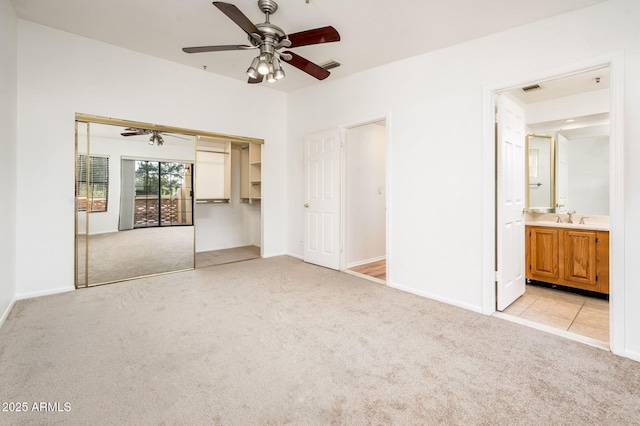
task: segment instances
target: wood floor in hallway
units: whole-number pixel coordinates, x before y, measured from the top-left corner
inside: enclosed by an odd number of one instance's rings
[[[386,260],[382,260],[373,262],[365,264],[350,268],[349,270],[355,272],[366,275],[386,281]]]

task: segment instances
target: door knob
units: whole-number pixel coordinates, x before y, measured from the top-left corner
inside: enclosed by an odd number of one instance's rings
[[[309,207],[308,203],[305,203],[304,206],[305,208],[309,208]]]

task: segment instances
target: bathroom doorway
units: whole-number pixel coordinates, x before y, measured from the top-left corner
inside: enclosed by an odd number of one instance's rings
[[[562,143],[555,146],[555,154],[560,146],[565,151],[554,157],[568,159],[570,167],[562,166],[565,176],[555,176],[563,182],[556,190],[568,192],[556,197],[558,201],[544,209],[531,209],[523,213],[523,238],[527,254],[521,261],[527,276],[524,293],[508,306],[502,306],[494,315],[597,346],[609,349],[611,338],[609,295],[609,248],[609,230],[610,207],[615,205],[609,194],[616,188],[608,178],[614,174],[616,148],[609,145],[612,96],[610,92],[610,66],[594,67],[559,78],[543,80],[496,92],[515,100],[525,111],[526,133],[549,137]],[[593,250],[593,257],[583,263],[568,260],[573,246],[563,249],[563,242],[570,245],[579,240],[582,248]],[[528,195],[543,185],[531,187],[529,179],[537,178],[538,156],[532,163],[528,146],[525,153],[528,168],[524,183],[530,188]],[[607,288],[600,286],[573,285],[569,278],[576,274],[575,267],[579,263],[579,279],[607,280]],[[531,237],[530,228],[539,226],[549,226],[551,237]],[[549,275],[556,275],[556,279],[532,275],[530,270],[540,266],[549,266]],[[510,251],[509,247],[502,247],[504,240],[496,240],[497,249]],[[599,248],[596,256],[597,243],[606,248],[606,259]],[[550,252],[559,248],[555,262]],[[498,162],[496,170],[499,176],[502,163]],[[499,265],[497,277],[502,273]]]
[[[377,282],[385,284],[387,279],[387,249],[386,202],[387,162],[386,119],[383,119],[349,127],[344,129],[344,204],[344,238],[343,263],[346,272]]]

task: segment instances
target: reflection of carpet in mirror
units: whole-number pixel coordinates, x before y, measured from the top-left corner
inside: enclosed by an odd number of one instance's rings
[[[199,268],[241,261],[258,258],[260,257],[260,247],[254,246],[245,246],[240,247],[202,252],[196,253],[196,267]]]
[[[144,228],[89,236],[89,285],[122,280],[149,275],[193,268],[194,264],[194,228],[190,226],[176,226],[172,227],[164,227]],[[79,285],[84,285],[84,236],[78,236],[78,269]]]

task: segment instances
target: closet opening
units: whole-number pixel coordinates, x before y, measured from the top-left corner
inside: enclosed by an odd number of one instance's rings
[[[206,267],[258,258],[262,255],[261,233],[262,156],[262,144],[239,142],[198,136],[196,146],[196,268]]]
[[[76,288],[84,288],[144,277],[190,270],[207,265],[196,261],[196,255],[202,256],[208,251],[217,251],[213,265],[262,256],[263,239],[261,201],[263,140],[136,121],[75,113],[75,165],[74,252],[75,256],[74,281]]]

